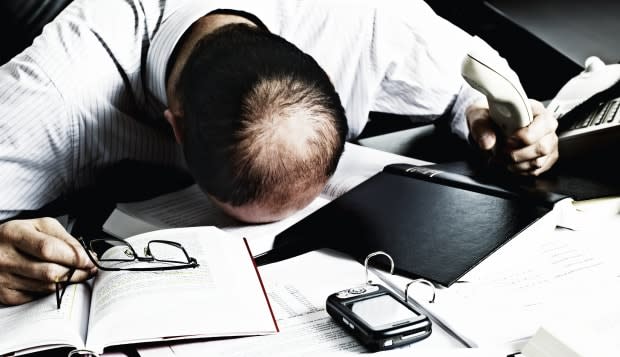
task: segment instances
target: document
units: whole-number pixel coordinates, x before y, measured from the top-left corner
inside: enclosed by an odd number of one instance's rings
[[[615,281],[620,277],[620,263],[617,256],[620,249],[620,242],[617,238],[617,233],[620,228],[620,214],[610,218],[609,214],[601,215],[599,211],[593,212],[586,210],[592,220],[591,228],[578,233],[563,231],[563,235],[569,236],[578,235],[583,242],[583,249],[603,262],[607,275],[613,277],[595,286],[596,279],[589,285],[585,285],[580,288],[589,293],[591,299],[586,306],[576,305],[572,307],[573,311],[583,310],[579,313],[554,316],[543,321],[531,339],[527,342],[522,351],[524,357],[547,357],[564,356],[587,357],[606,357],[617,356],[620,349],[620,341],[617,337],[620,333],[620,307],[618,303],[618,294],[609,291],[618,286]]]
[[[433,321],[433,331],[430,337],[399,350],[381,352],[380,355],[411,355],[412,349],[428,356],[504,356],[519,351],[541,326],[557,326],[558,319],[571,329],[571,322],[596,321],[588,325],[588,331],[604,339],[602,346],[614,345],[619,330],[620,310],[616,307],[619,296],[618,281],[620,270],[613,260],[614,253],[602,254],[605,250],[617,250],[620,244],[612,235],[620,227],[620,223],[616,225],[599,226],[577,231],[559,229],[551,234],[533,231],[510,242],[450,287],[437,289],[435,301],[431,304],[432,291],[426,284],[412,284],[408,292],[413,305],[426,311]],[[218,356],[283,356],[346,355],[364,353],[364,349],[341,328],[334,323],[324,309],[324,301],[330,293],[365,282],[363,265],[342,254],[322,249],[259,268],[281,332],[276,335],[185,343],[174,343],[168,346],[139,348],[140,355],[149,357],[209,355]],[[370,279],[384,285],[404,298],[405,286],[412,280],[371,267]]]
[[[567,314],[552,321],[546,321],[526,344],[522,350],[522,357],[563,357],[567,356],[576,357],[610,357],[617,356],[620,349],[620,342],[617,337],[620,330],[620,309],[617,305],[617,300],[609,301],[608,296],[599,296],[599,299],[594,303],[606,306],[606,310],[597,309],[576,315]]]
[[[142,357],[148,357],[171,351],[178,356],[194,356],[198,355],[219,356],[319,356],[327,354],[358,354],[367,350],[363,347],[330,317],[325,310],[325,301],[331,293],[366,283],[364,266],[346,256],[327,250],[320,250],[307,253],[281,262],[259,267],[267,292],[273,307],[280,331],[277,335],[174,344],[164,347],[138,349]],[[431,336],[406,347],[408,349],[429,351],[436,348],[463,348],[462,344],[438,327],[434,327]],[[382,283],[372,272],[370,276],[373,282]]]
[[[424,297],[428,292],[424,285],[412,286],[409,293],[418,305],[472,347],[483,347],[510,344],[516,352],[533,336],[540,327],[558,320],[573,321],[578,328],[579,321],[586,322],[589,316],[614,315],[607,317],[620,322],[620,311],[615,306],[620,298],[620,284],[617,254],[620,243],[614,235],[620,225],[609,221],[606,226],[586,228],[575,231],[561,228],[550,234],[531,233],[516,238],[505,245],[450,287],[437,290],[435,302],[430,303]],[[403,286],[402,278],[390,276],[381,276],[396,286]],[[615,324],[615,334],[620,333],[620,325]]]
[[[0,354],[29,352],[63,346],[91,350],[99,354],[107,346],[174,339],[270,334],[278,331],[267,297],[245,241],[213,227],[193,227],[155,231],[131,237],[126,240],[140,253],[150,240],[170,240],[181,244],[190,256],[196,258],[199,267],[179,270],[159,271],[100,271],[90,284],[69,284],[58,311],[54,294],[21,306],[0,307],[0,328],[2,335],[0,342]]]

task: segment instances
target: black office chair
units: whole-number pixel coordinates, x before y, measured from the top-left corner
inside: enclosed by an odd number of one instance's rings
[[[43,27],[60,13],[72,0],[3,0],[0,4],[0,64],[4,64],[13,57],[31,44],[33,39],[41,33]]]

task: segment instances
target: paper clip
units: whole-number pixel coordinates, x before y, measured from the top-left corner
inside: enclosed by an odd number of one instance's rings
[[[405,302],[408,302],[408,292],[409,286],[415,283],[420,283],[426,285],[428,285],[432,290],[432,296],[430,300],[429,298],[429,303],[434,303],[436,294],[435,290],[435,286],[429,281],[425,279],[419,278],[421,279],[417,279],[413,280],[406,284],[405,290],[404,292],[405,298]]]
[[[387,257],[389,259],[390,263],[390,274],[393,274],[394,268],[394,264],[393,260],[390,255],[382,251],[378,251],[376,252],[370,253],[365,259],[364,263],[365,269],[365,284],[371,284],[372,282],[368,277],[368,264],[370,259],[378,255],[383,255]]]

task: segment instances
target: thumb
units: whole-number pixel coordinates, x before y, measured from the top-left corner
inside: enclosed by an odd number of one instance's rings
[[[488,151],[494,148],[497,138],[493,122],[491,120],[489,114],[488,109],[479,109],[468,112],[468,121],[471,137],[477,144],[481,150]]]

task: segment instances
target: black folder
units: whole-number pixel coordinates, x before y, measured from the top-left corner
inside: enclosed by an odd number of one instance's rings
[[[273,249],[256,258],[257,264],[267,264],[320,248],[329,248],[348,254],[362,263],[369,252],[384,251],[394,259],[396,273],[415,278],[424,278],[448,287],[498,248],[550,211],[555,202],[567,196],[550,193],[532,194],[477,181],[469,177],[406,164],[388,165],[380,172],[277,235]]]

